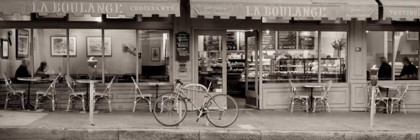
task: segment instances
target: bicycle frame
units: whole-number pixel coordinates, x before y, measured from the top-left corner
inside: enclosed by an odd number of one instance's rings
[[[198,86],[204,89],[206,89],[205,92],[206,95],[204,97],[203,103],[200,107],[204,108],[204,107],[208,101],[206,100],[209,99],[212,97],[208,92],[210,88],[212,83],[210,83],[208,88],[205,88],[203,85],[199,84],[189,84],[184,87],[182,87],[181,85],[177,85],[175,89],[175,92],[177,96],[177,98],[181,97],[186,99],[183,99],[191,103],[196,110],[200,110],[200,116],[202,113],[202,109],[201,111],[199,107],[200,106],[198,106],[192,102],[190,98],[184,91],[185,90],[192,90],[190,89],[184,88],[188,86]],[[196,91],[199,92],[204,92],[202,91]],[[192,91],[194,91],[193,89]]]

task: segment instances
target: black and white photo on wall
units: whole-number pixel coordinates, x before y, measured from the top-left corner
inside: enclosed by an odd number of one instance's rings
[[[1,52],[0,50],[1,54],[1,58],[3,58],[7,59],[9,56],[9,43],[8,39],[1,39]]]
[[[151,50],[151,61],[154,62],[160,62],[160,52],[161,54],[160,49],[159,47],[152,47]]]
[[[29,53],[29,30],[27,29],[17,29],[16,32],[16,58],[27,58]]]
[[[87,56],[102,56],[102,51],[104,51],[104,56],[112,56],[111,37],[105,37],[104,39],[104,43],[105,43],[103,47],[102,46],[102,37],[87,37]]]
[[[67,37],[51,37],[51,56],[66,56],[67,54]],[[69,56],[76,56],[77,54],[76,37],[69,37],[70,41],[68,42],[70,43],[69,50]]]

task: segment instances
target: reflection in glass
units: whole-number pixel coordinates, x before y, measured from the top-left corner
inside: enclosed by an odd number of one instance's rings
[[[367,33],[367,80],[369,80],[372,74],[373,75],[378,75],[378,79],[381,80],[392,80],[392,61],[394,57],[392,55],[392,45],[393,41],[392,32],[382,31],[372,31]]]
[[[212,82],[212,86],[210,89],[211,92],[222,92],[223,86],[222,87],[223,81],[222,82],[223,64],[223,60],[221,54],[222,52],[221,47],[222,49],[221,36],[207,36],[201,35],[199,36],[198,37],[198,42],[199,70],[199,83],[204,85],[207,86]]]
[[[347,32],[321,32],[320,50],[321,64],[321,78],[322,82],[325,82],[330,80],[333,82],[346,82],[345,76],[346,71],[346,67],[347,51]]]

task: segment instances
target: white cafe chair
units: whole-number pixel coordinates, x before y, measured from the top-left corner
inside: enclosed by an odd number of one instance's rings
[[[135,112],[135,110],[137,103],[138,102],[143,99],[147,101],[149,105],[149,111],[152,112],[152,107],[151,102],[152,94],[143,94],[140,89],[138,85],[138,84],[132,76],[131,78],[135,87],[135,91],[134,95],[135,93],[134,103],[133,112]]]
[[[313,111],[314,113],[316,109],[316,105],[317,103],[322,101],[324,106],[324,110],[328,111],[329,113],[331,112],[330,109],[328,101],[328,96],[330,88],[331,88],[332,82],[330,79],[322,89],[322,95],[320,96],[314,96],[313,99],[314,97],[313,106]]]
[[[71,102],[75,99],[73,98],[78,98],[83,101],[82,102],[83,111],[87,111],[85,109],[85,97],[87,93],[86,91],[80,91],[77,87],[76,83],[75,82],[70,76],[70,75],[66,74],[68,75],[65,75],[65,79],[69,89],[69,97],[67,109],[66,111],[69,111]],[[74,91],[76,90],[72,87],[76,87],[77,89],[77,91]]]
[[[25,92],[27,91],[23,90],[16,90],[16,89],[13,85],[12,81],[11,80],[6,74],[7,73],[3,73],[4,78],[7,90],[6,97],[6,99],[4,107],[5,111],[7,108],[7,106],[9,101],[12,96],[17,96],[21,98],[22,108],[23,109],[25,110],[24,99],[25,101]]]
[[[113,83],[116,76],[115,75],[107,86],[103,93],[102,93],[95,92],[94,96],[95,94],[94,104],[96,104],[96,101],[99,99],[103,98],[107,99],[109,108],[109,111],[112,112],[111,101],[111,96],[112,98],[111,92]]]
[[[36,101],[35,110],[37,110],[38,109],[39,101],[40,100],[44,99],[46,97],[52,101],[52,110],[55,111],[55,104],[57,100],[56,97],[56,85],[58,82],[58,80],[61,76],[61,74],[60,74],[55,78],[54,79],[46,91],[37,91],[36,94]]]
[[[398,111],[400,108],[402,104],[404,111],[405,115],[406,113],[406,111],[404,98],[409,87],[409,84],[407,83],[402,84],[400,87],[399,87],[397,91],[398,91],[398,95],[397,93],[396,97],[392,97],[390,98],[391,102],[391,109],[390,114],[394,113],[393,112],[394,105],[398,105]]]
[[[309,96],[307,95],[301,95],[298,93],[296,88],[291,80],[289,78],[289,91],[290,89],[289,93],[291,94],[291,99],[289,105],[290,112],[293,113],[293,109],[296,101],[298,101],[305,105],[306,112],[309,113],[308,103],[309,101]]]

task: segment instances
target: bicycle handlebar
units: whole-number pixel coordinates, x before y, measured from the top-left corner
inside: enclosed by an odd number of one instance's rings
[[[184,85],[182,81],[180,80],[182,79],[177,79],[176,78],[175,83],[178,84]]]

